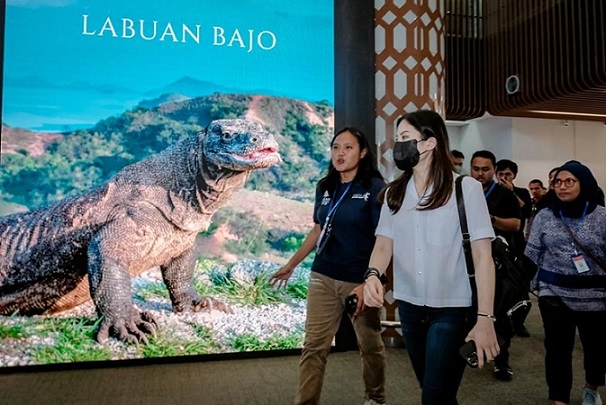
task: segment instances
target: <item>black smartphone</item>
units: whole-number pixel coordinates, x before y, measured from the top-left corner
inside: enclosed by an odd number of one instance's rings
[[[347,313],[351,315],[355,313],[357,307],[358,301],[358,297],[356,294],[352,294],[345,298],[345,308]]]
[[[477,368],[479,363],[475,342],[476,341],[470,340],[461,347],[459,351],[460,354],[466,362],[469,367],[473,368]]]
[[[463,345],[460,349],[459,352],[468,365],[472,368],[478,368],[479,361],[476,348],[475,341],[471,340]],[[497,336],[499,346],[502,346],[504,343],[503,339],[499,336]]]

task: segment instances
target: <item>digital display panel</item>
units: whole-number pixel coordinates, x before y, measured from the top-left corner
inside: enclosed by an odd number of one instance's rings
[[[218,354],[300,348],[303,342],[307,283],[313,252],[295,271],[287,288],[278,290],[269,285],[269,277],[293,255],[311,227],[315,184],[325,173],[334,126],[335,75],[334,4],[330,1],[285,2],[280,0],[202,1],[197,0],[161,1],[7,0],[4,12],[0,186],[0,344],[0,367]],[[262,149],[244,144],[268,136]]]

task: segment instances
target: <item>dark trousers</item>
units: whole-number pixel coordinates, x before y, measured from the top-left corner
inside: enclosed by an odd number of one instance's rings
[[[509,350],[511,343],[511,339],[513,335],[511,324],[510,320],[506,318],[506,315],[501,315],[497,320],[495,324],[495,331],[498,336],[502,339],[502,344],[500,344],[500,349],[499,353],[495,358],[495,367],[501,367],[509,365],[509,359],[510,355]]]
[[[606,323],[606,311],[592,312],[585,312],[573,311],[566,307],[558,297],[539,297],[539,308],[543,322],[545,339],[544,343],[546,352],[545,361],[546,380],[549,390],[549,400],[569,403],[573,379],[572,370],[572,356],[575,343],[576,328],[579,332],[579,336],[583,349],[583,359],[585,374],[585,380],[589,385],[601,386],[605,384],[606,361],[606,333],[603,328]]]
[[[453,405],[457,404],[456,396],[464,371],[466,363],[459,354],[459,350],[463,343],[468,329],[468,322],[469,308],[434,308],[414,305],[402,301],[398,301],[399,314],[405,343],[416,376],[422,389],[422,405]]]

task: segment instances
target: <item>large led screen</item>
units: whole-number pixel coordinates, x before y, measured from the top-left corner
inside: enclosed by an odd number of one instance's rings
[[[286,289],[274,289],[267,279],[296,252],[311,226],[315,184],[328,166],[329,143],[334,130],[334,14],[333,1],[220,0],[7,0],[4,12],[4,43],[2,89],[2,126],[0,176],[0,367],[219,354],[300,348],[303,342],[307,281],[313,254],[298,267]]]

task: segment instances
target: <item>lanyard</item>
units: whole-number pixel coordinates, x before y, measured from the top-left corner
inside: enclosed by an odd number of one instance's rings
[[[485,192],[485,198],[487,199],[488,197],[491,193],[495,187],[497,183],[495,182],[494,181],[488,191]]]
[[[576,230],[580,229],[581,226],[585,218],[587,212],[589,201],[586,202],[586,203],[579,222],[576,227]],[[572,228],[567,222],[564,216],[563,215],[561,209],[559,212],[560,218],[565,226],[569,228],[571,233],[573,232]],[[574,241],[570,236],[569,238],[570,242],[574,250],[575,254],[578,254],[577,251]]]
[[[326,217],[325,224],[329,222],[331,216],[335,211],[338,207],[351,187],[351,186],[353,182],[350,182],[344,192],[333,206],[334,199],[331,198],[331,201],[328,208],[328,212]],[[335,189],[335,193],[336,195],[336,191]]]

